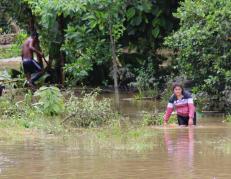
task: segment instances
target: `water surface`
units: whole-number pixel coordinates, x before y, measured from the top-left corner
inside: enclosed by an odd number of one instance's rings
[[[153,146],[151,149],[136,151],[138,150],[129,150],[117,148],[105,148],[97,145],[97,143],[87,141],[84,137],[74,137],[67,140],[64,138],[55,139],[25,140],[21,142],[14,143],[10,143],[6,141],[0,141],[0,178],[32,179],[47,178],[74,178],[113,178],[117,179],[138,178],[179,179],[231,179],[231,126],[222,122],[222,116],[216,116],[210,115],[199,119],[197,128],[154,128],[148,129],[157,134],[149,140]],[[143,110],[152,111],[154,102],[150,101],[142,101],[135,103],[128,100],[122,100],[120,106],[121,111],[127,115],[139,116],[138,113]]]

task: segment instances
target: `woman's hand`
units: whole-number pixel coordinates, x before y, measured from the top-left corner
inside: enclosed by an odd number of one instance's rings
[[[188,125],[191,125],[189,126],[193,125],[193,119],[191,118],[189,118]]]
[[[167,122],[165,120],[163,123],[163,126],[167,126]]]

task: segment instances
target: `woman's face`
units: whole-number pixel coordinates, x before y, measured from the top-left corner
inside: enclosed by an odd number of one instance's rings
[[[182,88],[178,86],[177,85],[174,89],[174,94],[177,96],[181,96],[182,94]]]

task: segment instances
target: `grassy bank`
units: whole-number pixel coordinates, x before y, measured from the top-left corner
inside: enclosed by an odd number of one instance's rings
[[[26,138],[47,138],[48,136],[57,137],[84,138],[85,142],[92,145],[95,144],[99,144],[103,148],[134,150],[138,151],[151,149],[153,145],[150,139],[157,135],[158,132],[147,126],[158,125],[162,125],[162,118],[163,114],[159,113],[155,114],[148,113],[144,113],[136,127],[131,124],[129,119],[124,117],[113,110],[111,99],[105,98],[98,100],[98,92],[84,93],[78,97],[69,92],[61,93],[59,89],[55,87],[42,87],[35,94],[29,93],[14,94],[13,92],[4,95],[0,101],[0,139],[5,140],[23,140]],[[174,123],[176,121],[170,120]]]
[[[4,59],[16,57],[20,56],[20,48],[18,48],[18,46],[14,44],[10,45],[1,45],[0,48],[0,59]]]

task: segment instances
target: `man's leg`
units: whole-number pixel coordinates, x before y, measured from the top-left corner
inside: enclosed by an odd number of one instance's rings
[[[33,89],[34,87],[33,83],[32,85],[31,76],[31,60],[23,60],[23,65],[24,73],[26,77],[27,83],[27,85]]]
[[[34,85],[31,78],[31,74],[29,73],[24,74],[26,75],[27,83],[29,86],[30,87],[33,89],[36,87]]]
[[[31,79],[31,80],[33,84],[43,75],[43,71],[41,71],[36,73],[35,73]]]
[[[35,60],[31,61],[33,62],[33,66],[34,70],[33,71],[35,72],[33,76],[32,75],[31,80],[33,84],[42,76],[44,72],[43,68],[39,65],[40,64],[35,61]]]
[[[29,73],[24,74],[26,75],[26,78],[29,83],[31,80],[31,74]]]

